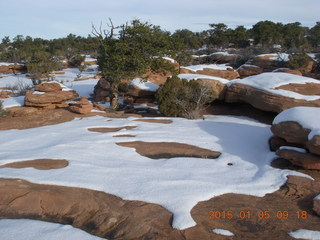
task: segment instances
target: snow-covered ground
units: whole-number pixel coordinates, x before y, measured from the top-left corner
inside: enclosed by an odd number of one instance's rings
[[[40,221],[20,219],[19,220],[7,219],[2,219],[0,222],[0,238],[3,240],[101,240],[103,239],[89,234],[86,232],[68,225],[63,225],[59,224]]]
[[[257,75],[252,76],[241,79],[236,79],[228,82],[229,86],[233,84],[237,83],[249,86],[279,95],[281,95],[297,99],[303,99],[309,101],[320,99],[320,96],[314,96],[304,95],[294,92],[281,89],[275,89],[275,88],[292,83],[297,84],[314,83],[320,85],[319,81],[315,79],[296,75],[287,73],[277,72],[273,72],[269,73],[264,73]]]
[[[53,159],[65,159],[69,161],[69,166],[63,169],[42,171],[31,168],[21,169],[0,169],[0,177],[7,178],[21,178],[35,183],[52,184],[87,188],[102,191],[119,196],[125,199],[145,201],[162,205],[174,214],[173,226],[182,229],[196,225],[190,214],[190,210],[199,202],[226,193],[240,193],[258,196],[263,196],[276,190],[285,183],[287,175],[296,173],[291,171],[272,168],[269,163],[275,158],[275,154],[269,150],[268,140],[271,136],[270,126],[242,117],[220,116],[207,116],[205,120],[189,120],[177,118],[170,119],[174,122],[170,124],[150,123],[132,121],[136,118],[120,119],[109,119],[102,117],[95,117],[79,119],[61,124],[32,129],[20,130],[1,131],[1,138],[6,140],[0,143],[0,164],[26,160],[46,158]],[[122,141],[175,142],[190,144],[223,153],[218,159],[178,158],[153,160],[138,154],[134,149],[119,146],[115,143]],[[102,133],[90,132],[87,128],[106,127],[122,127],[124,126],[137,126],[132,130],[124,130],[114,133]],[[135,138],[116,138],[112,136],[121,134],[133,134]]]

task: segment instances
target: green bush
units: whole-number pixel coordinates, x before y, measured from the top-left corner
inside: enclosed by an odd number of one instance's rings
[[[289,59],[288,66],[293,69],[298,69],[302,68],[307,67],[307,66],[311,59],[310,58],[306,53],[302,52],[297,52],[299,53],[293,53],[289,55]]]
[[[190,119],[200,118],[200,111],[204,106],[206,104],[213,101],[215,99],[212,87],[204,84],[201,84],[194,80],[189,81],[185,79],[180,79],[176,76],[168,78],[164,85],[160,87],[156,94],[156,99],[159,104],[159,109],[160,113],[166,116],[177,117],[184,117]]]
[[[0,101],[0,117],[5,116],[7,112],[3,107],[3,101]]]

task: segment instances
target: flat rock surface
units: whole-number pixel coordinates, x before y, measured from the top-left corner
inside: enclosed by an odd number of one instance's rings
[[[113,128],[105,128],[107,127],[101,128],[90,128],[87,130],[94,132],[106,133],[113,132],[117,132],[123,129],[130,130],[136,128],[136,126],[123,126],[125,127]]]
[[[0,166],[0,168],[34,168],[39,170],[43,170],[58,169],[63,168],[68,166],[68,162],[67,160],[49,159],[35,159],[37,160],[33,160],[14,162],[3,165]]]
[[[183,157],[209,158],[217,158],[222,154],[219,152],[213,151],[186,144],[171,142],[148,142],[137,141],[133,142],[120,142],[116,144],[124,147],[128,147],[135,148],[137,152],[141,155],[154,159],[166,158]]]

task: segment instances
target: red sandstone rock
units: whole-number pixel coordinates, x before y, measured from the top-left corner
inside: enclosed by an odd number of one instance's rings
[[[93,108],[92,104],[90,103],[86,97],[82,97],[77,103],[73,104],[69,104],[69,109],[74,112],[77,113],[81,114],[85,114],[90,113]]]
[[[243,78],[254,75],[257,75],[263,72],[263,69],[257,66],[253,65],[243,64],[245,65],[242,65],[239,69],[238,67],[238,72],[241,78]]]
[[[273,71],[274,72],[281,72],[293,74],[297,75],[302,76],[302,74],[299,70],[295,70],[287,68],[280,68]]]
[[[320,170],[320,156],[315,155],[307,153],[304,153],[289,149],[279,149],[281,150],[277,150],[276,154],[280,157],[281,157],[289,161],[293,164],[304,168],[305,169],[316,170]]]
[[[320,135],[315,135],[314,137],[307,142],[307,147],[310,152],[314,154],[320,155]]]
[[[183,67],[182,68],[181,66],[180,71],[181,74],[186,73],[197,74],[201,74],[205,75],[218,77],[223,78],[230,80],[236,79],[236,78],[240,77],[239,73],[232,68],[231,67],[226,70],[222,70],[209,68],[203,68],[202,70],[194,71],[191,70]]]
[[[249,86],[243,84],[235,83],[230,86],[227,91],[225,102],[245,102],[250,104],[256,108],[266,111],[278,112],[279,113],[286,109],[298,106],[320,107],[320,100],[307,101],[307,100],[293,98],[275,94],[267,91],[262,90]]]
[[[62,88],[60,84],[58,83],[43,83],[35,86],[35,91],[46,92],[57,92],[62,91]]]

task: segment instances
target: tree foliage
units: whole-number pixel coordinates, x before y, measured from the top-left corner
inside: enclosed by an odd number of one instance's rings
[[[142,22],[138,20],[134,20],[129,24],[125,24],[116,27],[110,20],[109,30],[102,32],[93,27],[93,31],[100,40],[99,53],[97,61],[99,68],[107,81],[110,83],[112,92],[111,102],[116,104],[116,101],[112,101],[113,98],[117,98],[117,90],[121,80],[128,79],[143,75],[150,69],[155,70],[165,67],[166,65],[168,69],[170,64],[162,57],[169,56],[176,56],[181,47],[172,43],[169,32],[161,30],[159,26],[155,26],[147,22]],[[113,105],[113,108],[118,107]]]

